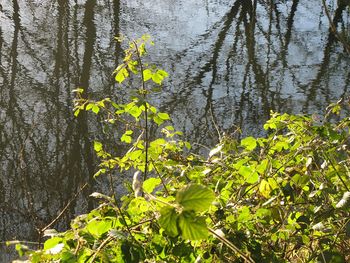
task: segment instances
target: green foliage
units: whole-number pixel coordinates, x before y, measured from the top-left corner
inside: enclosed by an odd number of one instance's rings
[[[151,90],[146,84],[159,85],[168,76],[166,72],[141,61],[147,52],[147,43],[151,43],[147,36],[129,44],[123,64],[115,70],[116,81],[122,83],[132,75],[140,78],[143,86],[129,104],[120,104],[109,99],[94,101],[83,99],[81,89],[76,90],[75,115],[82,111],[92,111],[103,116],[107,123],[119,126],[120,139],[128,148],[119,156],[114,156],[106,150],[102,142],[94,141],[94,149],[101,160],[100,169],[94,176],[99,176],[112,170],[114,175],[127,170],[137,171],[129,189],[121,198],[93,192],[92,197],[100,199],[100,206],[86,214],[79,216],[72,221],[71,228],[65,232],[56,234],[45,242],[41,250],[32,251],[22,246],[17,247],[19,252],[28,256],[32,262],[340,262],[349,262],[350,246],[350,185],[349,168],[350,156],[348,147],[350,119],[341,112],[349,105],[343,100],[330,106],[321,124],[311,117],[271,112],[271,117],[264,126],[268,135],[259,138],[247,137],[239,141],[225,136],[205,157],[190,153],[191,145],[179,139],[182,134],[169,125],[170,118],[168,114],[160,112],[146,100]],[[160,126],[161,133],[153,141],[146,135],[150,121]]]

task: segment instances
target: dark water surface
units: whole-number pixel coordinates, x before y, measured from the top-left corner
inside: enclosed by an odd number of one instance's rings
[[[101,128],[90,115],[75,119],[72,113],[73,89],[79,86],[84,88],[91,98],[122,96],[128,92],[128,86],[122,93],[115,85],[111,74],[123,54],[113,37],[121,33],[130,37],[137,37],[149,32],[157,46],[150,52],[153,61],[161,65],[172,76],[165,84],[163,92],[153,98],[153,103],[171,114],[175,125],[191,141],[211,145],[217,142],[218,135],[213,123],[217,124],[221,131],[231,134],[240,126],[244,134],[258,134],[271,109],[291,113],[303,113],[322,112],[325,106],[342,96],[347,95],[350,84],[350,59],[343,46],[330,32],[329,21],[319,0],[260,0],[119,0],[0,0],[0,241],[11,240],[37,240],[39,231],[53,220],[84,183],[91,182],[91,176],[96,170],[97,161],[91,146],[91,141],[97,138]],[[348,1],[327,1],[331,17],[343,37],[349,39],[350,19]],[[63,230],[74,214],[85,211],[92,206],[87,196],[93,190],[87,186],[74,200],[59,221],[52,226]],[[0,262],[9,262],[14,253],[0,244]]]

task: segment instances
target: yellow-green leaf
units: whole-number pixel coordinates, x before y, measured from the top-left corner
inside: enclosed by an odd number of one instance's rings
[[[257,145],[256,139],[252,137],[247,137],[241,140],[241,146],[243,146],[246,150],[251,151],[255,149]]]
[[[149,193],[147,194],[151,194],[156,187],[161,183],[161,179],[159,178],[150,178],[146,180],[143,183],[143,188],[144,192]]]
[[[98,141],[94,141],[94,150],[97,152],[101,151],[103,146],[101,142]]]
[[[149,69],[145,69],[143,72],[143,77],[144,81],[147,81],[152,78],[153,74],[151,70]]]
[[[129,74],[128,70],[124,67],[125,68],[121,68],[118,72],[115,77],[115,79],[118,83],[122,83],[125,79],[126,78],[130,75]]]
[[[253,184],[259,181],[259,176],[257,172],[250,167],[248,166],[242,165],[239,170],[239,174],[242,175],[247,183]]]
[[[272,190],[270,185],[267,180],[263,180],[260,182],[259,189],[260,193],[266,198],[269,198],[270,196],[270,194]]]
[[[158,113],[158,117],[162,119],[163,120],[169,120],[170,118],[168,114],[166,113]]]

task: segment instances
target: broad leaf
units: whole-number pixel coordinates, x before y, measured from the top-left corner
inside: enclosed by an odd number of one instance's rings
[[[177,224],[178,216],[174,207],[168,206],[166,206],[162,208],[160,212],[161,216],[160,216],[158,221],[162,228],[163,227],[164,228],[167,234],[173,237],[177,236],[179,234],[178,231]]]
[[[208,232],[204,217],[195,216],[195,214],[191,212],[187,211],[183,211],[179,216],[179,227],[181,231],[181,234],[184,239],[195,240],[206,239],[208,236]]]
[[[94,141],[94,150],[97,152],[101,151],[103,146],[101,142],[98,141]]]
[[[260,183],[259,188],[260,193],[266,198],[269,198],[270,196],[270,194],[272,190],[270,185],[267,181],[263,179]]]
[[[239,170],[239,174],[243,176],[246,182],[250,184],[254,184],[254,183],[258,182],[259,178],[259,176],[257,172],[250,167],[248,166],[243,165]]]
[[[144,192],[149,193],[147,194],[151,194],[156,187],[161,183],[161,179],[159,178],[151,178],[147,179],[147,180],[143,182],[143,188]]]
[[[166,113],[158,113],[158,117],[162,119],[163,120],[169,120],[170,118],[168,114]]]
[[[44,246],[44,250],[47,250],[53,248],[57,245],[61,243],[62,243],[62,238],[60,237],[54,237],[52,238],[51,238],[46,241],[45,240]]]
[[[252,137],[247,137],[241,140],[241,146],[245,147],[245,149],[249,150],[247,151],[251,151],[255,149],[257,145],[256,139]]]
[[[118,83],[122,83],[125,79],[126,78],[129,76],[129,73],[127,69],[125,68],[123,68],[119,70],[115,77],[115,79]]]
[[[153,74],[151,70],[150,69],[146,69],[144,70],[143,71],[143,77],[144,81],[146,81],[152,78]]]
[[[193,210],[199,212],[201,212],[207,210],[215,198],[214,194],[210,189],[205,187],[205,186],[194,184],[192,184],[177,193],[176,200],[179,204],[183,206],[184,210]]]
[[[96,237],[100,237],[101,236],[105,233],[109,231],[111,229],[112,223],[110,220],[106,221],[107,220],[98,221],[100,220],[91,220],[86,227],[87,231]]]

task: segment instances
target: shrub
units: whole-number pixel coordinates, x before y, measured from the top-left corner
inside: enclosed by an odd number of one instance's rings
[[[75,115],[82,111],[91,111],[97,114],[102,114],[107,122],[123,131],[119,140],[129,147],[120,156],[114,156],[106,150],[102,142],[94,141],[94,148],[101,161],[99,170],[94,176],[110,176],[112,183],[119,174],[129,170],[135,172],[127,192],[119,198],[116,194],[109,196],[97,192],[90,195],[100,201],[100,205],[89,213],[75,218],[66,232],[55,234],[43,244],[42,249],[26,252],[32,262],[343,262],[350,261],[350,221],[349,206],[350,202],[349,153],[349,117],[340,117],[342,110],[348,106],[348,101],[342,100],[331,105],[322,121],[309,116],[290,115],[271,112],[271,117],[263,127],[269,135],[260,138],[248,137],[238,141],[226,135],[205,157],[191,152],[191,144],[181,139],[181,133],[168,124],[170,119],[167,113],[159,112],[147,99],[148,94],[160,88],[163,80],[168,76],[166,72],[143,61],[150,41],[148,36],[131,42],[125,53],[124,62],[114,71],[116,81],[121,83],[133,75],[132,84],[139,80],[141,84],[128,104],[121,104],[106,98],[99,101],[83,99],[81,88],[76,90]],[[149,134],[149,123],[158,124],[161,134],[152,140]],[[334,115],[338,116],[337,121],[331,120]]]

